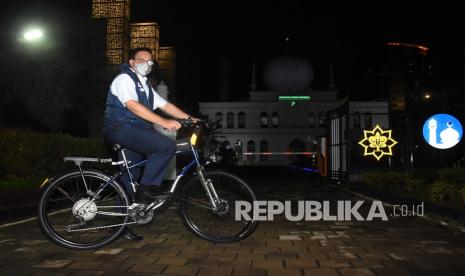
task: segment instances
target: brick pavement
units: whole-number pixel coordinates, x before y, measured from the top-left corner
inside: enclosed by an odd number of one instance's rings
[[[376,220],[372,222],[340,222],[306,221],[290,222],[279,216],[274,222],[262,222],[252,236],[241,242],[233,244],[216,244],[197,239],[184,228],[174,209],[170,208],[155,219],[153,223],[135,229],[146,237],[142,242],[133,242],[122,239],[101,249],[89,251],[74,251],[58,247],[47,240],[41,233],[35,221],[0,229],[0,275],[216,275],[290,276],[333,275],[465,275],[465,234],[422,218],[412,217],[391,218],[386,222]],[[277,199],[281,200],[298,199],[315,200],[358,199],[347,193],[335,191],[308,179],[271,178],[251,181],[261,199]]]

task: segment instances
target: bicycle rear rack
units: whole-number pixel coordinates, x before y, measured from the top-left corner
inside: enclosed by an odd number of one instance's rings
[[[66,157],[62,160],[64,160],[64,162],[70,161],[75,163],[75,165],[79,166],[84,162],[88,162],[107,163],[111,163],[111,165],[120,165],[124,163],[124,161],[121,161],[115,162],[110,158],[103,159],[101,158],[80,157]]]

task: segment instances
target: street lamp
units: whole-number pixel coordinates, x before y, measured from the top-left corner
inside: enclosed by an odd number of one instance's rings
[[[423,95],[422,94],[424,100],[430,100],[432,97],[432,93],[430,92],[424,92]]]
[[[27,42],[31,43],[40,41],[43,37],[44,35],[43,31],[39,28],[32,28],[24,31],[23,34],[24,41]]]

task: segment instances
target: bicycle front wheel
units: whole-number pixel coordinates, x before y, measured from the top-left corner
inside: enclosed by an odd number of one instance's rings
[[[237,204],[245,202],[252,205],[256,198],[255,194],[249,186],[240,178],[230,173],[218,171],[204,173],[205,180],[212,184],[218,196],[219,200],[216,207],[212,206],[209,196],[198,177],[192,179],[182,187],[179,197],[179,209],[181,213],[181,218],[184,224],[192,233],[201,238],[212,242],[225,243],[235,242],[243,239],[247,237],[254,231],[257,226],[258,222],[251,220],[237,219],[235,215]]]
[[[109,181],[110,177],[100,172],[92,170],[84,170],[82,174],[78,169],[54,178],[45,188],[40,199],[38,209],[38,219],[41,230],[51,240],[61,246],[73,249],[93,249],[109,244],[120,236],[129,217],[128,212],[129,200],[123,188],[114,181]]]

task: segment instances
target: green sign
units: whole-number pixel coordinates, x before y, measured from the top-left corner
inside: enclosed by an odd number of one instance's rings
[[[279,100],[284,101],[306,101],[310,100],[310,96],[279,96]]]
[[[290,103],[290,107],[294,107],[296,105],[296,101],[308,101],[310,100],[310,96],[300,96],[296,95],[292,96],[293,95],[289,96],[279,96],[279,100],[282,101],[289,101]]]

